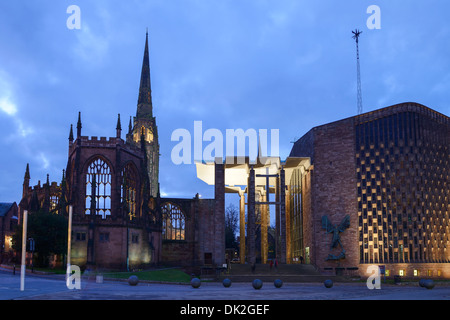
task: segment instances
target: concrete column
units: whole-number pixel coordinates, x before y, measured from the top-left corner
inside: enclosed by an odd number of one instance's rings
[[[214,244],[213,263],[218,266],[222,266],[225,262],[225,167],[223,163],[219,163],[215,162],[215,205],[214,226],[215,230],[214,231],[215,235]]]
[[[240,245],[240,263],[243,264],[245,263],[246,248],[245,237],[245,194],[242,190],[240,193]]]
[[[268,206],[269,205],[265,204],[264,205],[260,205],[261,219],[261,263],[267,263],[268,253],[268,240],[267,236],[268,222]],[[267,201],[267,192],[261,196],[261,200],[265,202]]]
[[[275,207],[275,256],[278,261],[280,261],[280,210],[280,206],[278,203]],[[279,175],[276,179],[275,192],[275,196],[276,202],[280,202],[280,180]]]
[[[286,263],[286,194],[285,175],[285,171],[283,166],[280,171],[280,259],[279,263]]]
[[[286,263],[290,264],[291,262],[292,264],[292,257],[291,253],[292,249],[291,244],[292,239],[291,236],[291,209],[290,194],[290,190],[288,189],[286,193],[286,210],[285,208],[286,216]]]
[[[256,260],[255,251],[255,172],[252,165],[249,172],[248,185],[248,209],[247,236],[248,250],[247,255],[247,259],[250,264],[254,264]]]

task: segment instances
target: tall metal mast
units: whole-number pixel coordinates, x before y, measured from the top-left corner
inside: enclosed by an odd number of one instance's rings
[[[356,30],[351,32],[355,35],[352,38],[356,40],[357,60],[357,114],[361,114],[363,109],[362,102],[361,81],[360,71],[359,50],[359,37],[362,32],[357,29]]]

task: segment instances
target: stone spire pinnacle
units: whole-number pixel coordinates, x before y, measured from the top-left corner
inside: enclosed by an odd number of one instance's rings
[[[116,137],[119,138],[121,137],[121,132],[122,128],[121,127],[120,114],[118,114],[118,116],[116,128]]]
[[[81,121],[81,113],[80,111],[78,115],[77,130],[77,138],[81,137],[81,130],[82,126]]]
[[[29,163],[27,163],[26,170],[25,174],[24,179],[29,180],[30,180],[30,174],[29,167]]]
[[[152,103],[151,92],[150,69],[149,57],[148,42],[148,32],[146,32],[146,37],[144,54],[142,67],[138,100],[137,118],[145,118],[152,117]]]
[[[128,130],[128,134],[131,135],[132,133],[133,126],[132,125],[132,117],[130,116],[129,126]]]
[[[70,128],[69,137],[69,141],[72,142],[73,142],[74,138],[73,131],[73,125],[71,124]]]

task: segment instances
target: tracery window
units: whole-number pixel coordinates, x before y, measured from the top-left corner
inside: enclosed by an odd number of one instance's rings
[[[162,230],[163,240],[185,240],[185,216],[181,209],[177,206],[171,203],[165,203],[162,207]]]
[[[53,212],[58,213],[57,207],[59,202],[59,198],[57,194],[52,194],[50,197],[50,211]]]
[[[143,126],[141,126],[141,130],[135,132],[134,135],[134,141],[138,143],[139,142],[141,141],[141,137],[143,134],[145,142],[152,142],[153,140],[153,133],[151,129]]]
[[[111,172],[110,168],[105,161],[100,158],[97,158],[90,163],[86,173],[86,200],[85,213],[89,215],[93,213],[100,215],[104,219],[111,214]]]
[[[135,171],[131,164],[127,164],[122,171],[121,201],[124,205],[124,209],[131,221],[136,215],[136,201],[137,179],[136,171]]]

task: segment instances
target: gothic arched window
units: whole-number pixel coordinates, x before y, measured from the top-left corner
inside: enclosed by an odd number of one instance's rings
[[[90,163],[86,173],[86,200],[85,213],[90,214],[94,213],[101,216],[104,219],[111,214],[111,172],[110,168],[105,161],[100,158],[97,158]]]
[[[59,203],[59,196],[56,194],[52,194],[50,197],[50,211],[53,212],[58,213],[57,207]]]
[[[124,204],[124,207],[129,218],[131,221],[136,215],[136,210],[137,212],[136,204],[137,176],[136,171],[130,163],[123,168],[122,173],[121,199],[122,204]]]
[[[165,203],[162,207],[162,232],[163,240],[185,240],[185,216],[179,207],[171,203]]]

